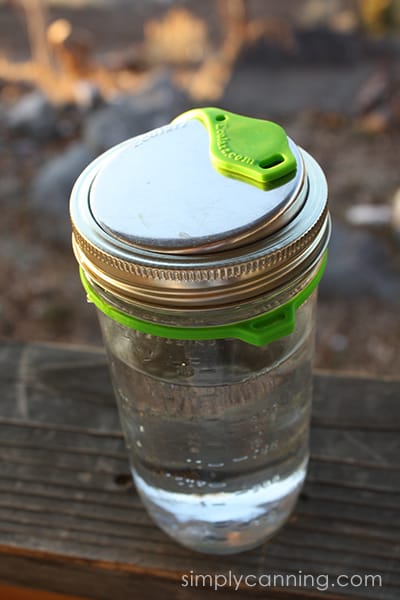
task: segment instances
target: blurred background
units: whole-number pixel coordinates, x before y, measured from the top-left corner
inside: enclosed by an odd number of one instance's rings
[[[165,0],[0,0],[0,288],[0,334],[3,339],[101,344],[95,313],[85,300],[71,248],[67,201],[74,179],[93,158],[119,141],[164,124],[182,111],[196,105],[218,105],[232,111],[278,121],[296,141],[314,155],[327,173],[334,227],[327,271],[320,288],[316,367],[382,375],[400,374],[400,177],[399,173],[400,89],[400,0],[191,0],[176,2]]]

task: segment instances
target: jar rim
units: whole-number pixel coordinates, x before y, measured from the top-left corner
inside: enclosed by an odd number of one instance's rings
[[[117,308],[110,303],[98,292],[85,275],[84,269],[80,268],[81,280],[89,301],[96,305],[98,310],[123,326],[148,334],[170,339],[185,340],[198,340],[235,338],[255,346],[263,346],[292,333],[295,328],[295,317],[297,309],[307,300],[317,287],[325,269],[327,258],[326,251],[316,271],[308,282],[288,300],[279,306],[257,315],[240,321],[217,325],[194,327],[168,325],[163,323],[144,320]]]
[[[302,202],[301,208],[285,226],[266,237],[236,248],[201,255],[171,255],[142,248],[130,246],[101,228],[92,213],[89,200],[91,187],[101,165],[118,149],[123,149],[133,142],[129,140],[102,155],[86,168],[77,181],[72,191],[70,207],[73,249],[78,262],[90,279],[110,293],[129,301],[164,307],[177,307],[182,310],[194,308],[223,306],[229,303],[237,303],[262,295],[280,287],[305,271],[324,254],[330,235],[330,222],[327,207],[327,184],[323,173],[317,162],[306,152],[298,146],[298,151],[305,168],[305,177],[301,188]]]

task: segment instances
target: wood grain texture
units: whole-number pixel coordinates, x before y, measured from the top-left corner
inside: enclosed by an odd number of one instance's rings
[[[11,586],[0,585],[0,598],[3,598],[7,600],[85,600],[84,598],[80,597],[61,594],[34,589]]]
[[[233,573],[238,574],[291,573],[330,574],[332,583],[338,574],[381,574],[384,587],[332,587],[328,590],[289,588],[285,589],[243,588],[234,594],[238,599],[255,596],[280,599],[327,598],[334,600],[350,598],[399,599],[400,592],[400,382],[392,379],[379,380],[323,374],[316,374],[311,448],[312,455],[307,482],[296,510],[286,527],[268,544],[251,552],[227,558],[202,556],[178,546],[153,525],[140,503],[131,480],[104,354],[96,350],[63,346],[2,344],[0,350],[0,582],[103,600],[170,598],[183,599],[209,595],[210,589],[181,587],[181,576],[185,573]],[[231,597],[233,590],[221,589],[222,597]]]

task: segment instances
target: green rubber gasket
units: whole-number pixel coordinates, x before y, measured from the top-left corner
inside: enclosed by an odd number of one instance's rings
[[[80,277],[88,298],[100,311],[115,321],[129,328],[159,337],[182,340],[201,340],[235,338],[255,346],[263,346],[291,334],[295,327],[295,312],[303,304],[316,288],[324,272],[327,260],[326,252],[317,273],[304,289],[285,304],[266,313],[244,321],[216,326],[194,328],[190,327],[185,328],[159,324],[141,320],[125,313],[113,307],[100,297],[91,286],[82,268],[80,268]]]

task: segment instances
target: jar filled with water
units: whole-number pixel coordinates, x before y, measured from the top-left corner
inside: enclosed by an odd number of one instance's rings
[[[170,124],[118,145],[90,164],[77,181],[70,200],[74,250],[88,298],[97,308],[136,489],[153,520],[179,543],[199,551],[223,554],[251,549],[272,536],[290,516],[307,473],[317,287],[325,265],[330,228],[325,177],[317,163],[274,123],[237,115],[215,108],[189,110]]]

